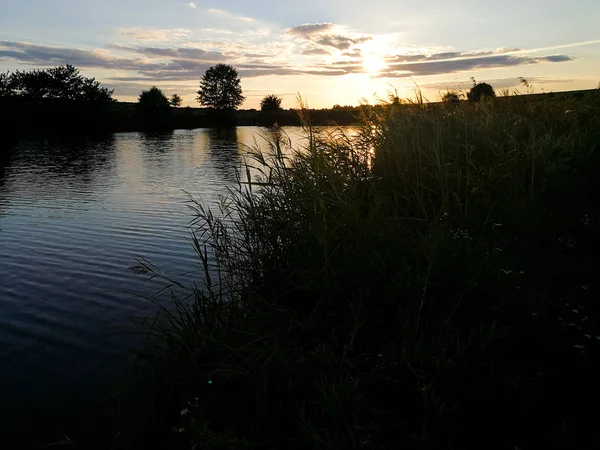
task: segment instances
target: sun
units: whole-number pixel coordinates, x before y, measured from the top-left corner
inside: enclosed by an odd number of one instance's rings
[[[366,72],[370,74],[376,74],[387,67],[385,63],[383,58],[379,55],[372,54],[368,54],[363,56],[363,66]]]

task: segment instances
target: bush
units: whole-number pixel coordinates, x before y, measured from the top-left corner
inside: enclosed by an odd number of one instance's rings
[[[474,85],[471,89],[467,95],[468,100],[471,101],[478,102],[484,98],[495,98],[496,94],[492,86],[486,83],[474,83]]]
[[[171,126],[171,114],[170,101],[162,91],[154,85],[148,90],[143,90],[139,97],[137,106],[146,129],[169,129]]]
[[[282,131],[272,131],[268,152],[251,152],[251,167],[216,215],[202,203],[190,200],[196,216],[193,242],[205,275],[203,286],[191,286],[188,293],[171,290],[172,303],[144,328],[150,340],[140,356],[141,368],[129,419],[121,430],[131,448],[158,445],[164,448],[207,448],[315,449],[472,448],[484,441],[487,448],[590,448],[599,443],[594,420],[587,410],[596,406],[598,370],[590,363],[598,356],[596,256],[600,239],[600,210],[594,196],[600,186],[596,177],[600,123],[596,98],[585,103],[578,100],[447,105],[413,105],[363,109],[363,128],[356,137],[337,132],[327,135],[309,127],[307,148],[291,150]],[[137,272],[158,275],[152,266],[143,263]]]

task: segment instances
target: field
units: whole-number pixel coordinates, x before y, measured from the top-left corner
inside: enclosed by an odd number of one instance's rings
[[[418,102],[361,109],[361,134],[350,138],[341,131],[326,136],[304,119],[310,139],[304,149],[287,149],[285,135],[276,129],[270,136],[270,149],[254,153],[237,187],[222,205],[204,205],[200,199],[189,201],[195,216],[194,244],[207,279],[204,283],[165,291],[160,314],[141,326],[149,341],[137,360],[136,378],[124,389],[118,444],[123,448],[242,449],[428,449],[483,448],[489,449],[594,448],[600,444],[597,416],[600,343],[597,264],[600,235],[599,177],[600,159],[600,91],[590,91],[580,96],[520,96],[477,103],[429,104]],[[145,262],[135,269],[146,276],[162,276],[158,270]]]

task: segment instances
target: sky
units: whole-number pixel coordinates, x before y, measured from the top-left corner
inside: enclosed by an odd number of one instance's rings
[[[597,88],[600,81],[600,1],[596,0],[445,0],[344,0],[251,1],[245,0],[27,0],[0,0],[0,71],[53,67],[69,63],[79,68],[83,75],[95,78],[114,91],[114,97],[122,101],[135,101],[142,90],[155,84],[168,95],[176,93],[183,97],[185,106],[199,106],[195,99],[199,81],[208,68],[218,63],[230,64],[237,68],[246,100],[242,108],[257,108],[264,95],[276,94],[283,98],[283,108],[294,108],[299,93],[313,109],[336,105],[356,105],[363,101],[376,103],[395,90],[401,98],[413,97],[417,85],[429,101],[438,101],[447,89],[469,90],[472,78],[492,84],[497,89],[519,86],[519,77],[527,78],[536,92],[546,92]]]

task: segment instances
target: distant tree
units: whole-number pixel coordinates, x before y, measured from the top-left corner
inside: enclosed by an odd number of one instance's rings
[[[455,91],[449,90],[442,97],[442,101],[446,103],[456,103],[460,102],[461,98],[461,94]]]
[[[173,107],[177,107],[181,106],[183,100],[179,95],[175,94],[173,94],[170,99],[170,103]]]
[[[262,113],[263,112],[278,111],[282,110],[281,106],[282,100],[281,98],[274,94],[269,94],[263,98],[260,104]]]
[[[197,99],[200,104],[207,107],[222,111],[235,110],[242,104],[245,98],[242,94],[240,79],[237,71],[234,67],[224,64],[217,64],[207,70],[200,82],[200,87]]]
[[[170,103],[169,100],[161,90],[155,86],[153,86],[148,90],[143,90],[138,99],[138,109],[141,115],[144,125],[148,129],[166,129],[170,127],[171,115]]]
[[[169,100],[161,90],[155,86],[153,86],[148,90],[143,90],[138,99],[138,103],[141,108],[160,108],[164,109],[170,107],[170,103]]]
[[[0,98],[12,96],[14,94],[13,90],[12,83],[9,72],[5,72],[7,73],[0,73]]]
[[[474,85],[473,86],[467,95],[469,101],[479,102],[483,98],[495,98],[496,94],[492,86],[484,82],[480,83],[476,83],[473,78]]]
[[[109,103],[113,101],[112,97],[113,91],[103,87],[93,78],[87,78],[82,76],[77,68],[71,65],[65,65],[45,70],[17,71],[10,74],[4,74],[4,80],[0,82],[0,95],[6,95],[7,90],[10,95],[27,99],[33,99],[38,100],[47,99],[77,101],[96,104],[103,103]]]

